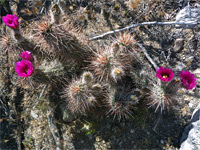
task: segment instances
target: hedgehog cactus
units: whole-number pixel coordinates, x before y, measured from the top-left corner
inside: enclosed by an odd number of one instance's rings
[[[90,72],[86,72],[82,75],[81,79],[74,79],[69,85],[68,84],[64,90],[64,92],[63,97],[67,99],[68,107],[73,113],[79,113],[84,114],[86,113],[97,105],[97,103],[98,103],[96,98],[93,94],[94,88],[92,90],[93,77],[93,76]]]
[[[80,35],[81,34],[79,29],[74,27],[70,20],[68,20],[61,24],[51,23],[56,21],[54,21],[50,20],[47,15],[46,17],[41,20],[42,21],[34,22],[32,26],[33,30],[33,32],[32,39],[34,43],[38,43],[36,45],[41,51],[46,53],[51,56],[51,59],[58,59],[60,62],[65,63],[73,62],[73,61],[81,66],[85,64],[85,60],[87,60],[90,49],[87,44],[86,46],[85,43],[89,42]]]
[[[16,15],[8,15],[3,18],[5,25],[9,27],[10,32],[3,35],[1,39],[1,46],[2,50],[8,53],[11,57],[9,57],[12,64],[16,64],[14,68],[18,77],[17,80],[27,85],[39,85],[43,83],[50,85],[57,93],[61,90],[54,87],[58,87],[63,86],[64,79],[71,80],[71,82],[66,84],[63,89],[63,97],[67,104],[68,109],[75,114],[86,114],[90,113],[98,107],[106,109],[105,115],[113,116],[119,120],[127,119],[133,116],[133,111],[140,102],[140,99],[149,100],[149,106],[156,106],[155,111],[160,110],[161,112],[172,105],[173,101],[177,94],[179,89],[185,87],[187,91],[195,88],[197,83],[194,75],[187,71],[183,70],[180,74],[180,79],[175,78],[175,75],[171,69],[162,67],[156,69],[157,75],[141,53],[140,49],[136,45],[136,41],[133,34],[127,32],[121,33],[115,38],[111,42],[110,46],[105,45],[101,47],[91,44],[81,32],[79,28],[74,26],[70,19],[64,20],[61,17],[63,12],[58,4],[53,4],[50,10],[49,14],[37,21],[33,21],[28,28],[26,33],[20,30],[20,22]],[[77,76],[81,75],[80,78],[72,78],[72,74],[76,74]],[[82,71],[86,69],[91,71]]]
[[[129,46],[133,47],[131,46],[135,45],[136,41],[137,42],[134,37],[133,35],[128,32],[123,32],[125,33],[120,33],[118,37],[116,39],[116,43],[118,43],[118,44],[123,46],[127,49]]]
[[[161,112],[167,108],[168,110],[172,102],[172,97],[171,99],[170,95],[165,94],[165,92],[163,88],[158,84],[155,83],[153,86],[153,88],[151,87],[148,99],[150,100],[150,103],[147,105],[151,105],[148,107],[152,107],[152,106],[156,105],[155,113],[158,109],[160,109]]]
[[[19,18],[15,15],[7,14],[7,15],[2,17],[2,19],[6,26],[9,27],[11,34],[15,40],[19,42],[22,41],[23,41],[23,37],[22,36],[19,29]]]
[[[95,55],[92,59],[90,66],[90,69],[94,71],[96,76],[98,77],[99,81],[102,81],[104,79],[106,81],[107,81],[112,78],[116,80],[117,77],[117,74],[120,74],[118,76],[122,75],[123,73],[123,69],[121,68],[124,68],[123,64],[115,57],[113,52],[111,48],[109,47],[108,47],[104,49],[100,49],[96,52],[94,52],[94,56]],[[118,73],[116,71],[113,73],[113,69],[116,69],[118,68]],[[120,70],[120,73],[119,72]]]
[[[161,112],[167,109],[169,110],[171,105],[173,104],[179,92],[178,91],[182,89],[180,88],[185,88],[186,90],[191,89],[193,89],[196,85],[197,84],[196,79],[194,76],[194,74],[192,74],[188,71],[186,71],[182,70],[180,74],[180,78],[175,77],[173,80],[174,75],[173,71],[171,69],[165,68],[161,66],[157,71],[156,77],[160,79],[155,82],[156,81],[151,81],[151,84],[149,88],[150,91],[148,99],[150,100],[150,104],[149,102],[150,107],[156,105],[156,107],[155,111],[157,111],[159,108]]]
[[[33,53],[31,54],[37,55],[37,59],[41,58],[42,53],[36,50],[35,51],[35,47],[34,43],[30,42],[28,38],[26,37],[24,32],[20,30],[20,22],[18,21],[18,17],[15,15],[8,15],[14,17],[13,20],[11,20],[6,16],[7,17],[3,17],[4,23],[9,27],[8,32],[4,33],[1,37],[0,41],[1,43],[0,47],[5,51],[8,51],[10,55],[10,56],[15,62],[19,57],[20,53],[27,50],[27,49]],[[11,24],[8,24],[9,23]]]
[[[121,61],[122,62],[125,64],[129,64],[134,61],[139,59],[139,55],[140,51],[137,47],[136,44],[137,42],[132,34],[128,32],[123,32],[125,33],[121,33],[114,39],[113,43],[114,42],[112,46],[113,51],[116,57],[118,57]]]
[[[51,22],[51,24],[55,24],[53,23],[58,24],[60,20],[61,11],[58,5],[59,4],[53,4],[50,10]]]
[[[137,105],[138,99],[137,97],[131,89],[130,87],[126,86],[119,86],[116,88],[112,88],[108,89],[107,98],[107,103],[106,105],[108,109],[106,114],[114,116],[114,118],[118,118],[119,122],[122,119],[127,119],[133,115],[132,111],[135,107],[136,103]]]

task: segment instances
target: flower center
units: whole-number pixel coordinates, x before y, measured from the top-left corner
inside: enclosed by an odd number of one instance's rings
[[[28,73],[28,69],[30,68],[26,67],[25,70],[26,75]]]
[[[187,84],[191,84],[193,82],[191,80],[187,80],[186,83]]]
[[[11,24],[12,24],[12,20],[10,19],[8,19],[8,23]]]
[[[162,75],[163,78],[167,78],[170,77],[166,74]]]

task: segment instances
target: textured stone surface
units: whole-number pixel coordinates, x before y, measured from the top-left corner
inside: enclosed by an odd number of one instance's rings
[[[198,8],[191,8],[190,6],[186,6],[186,7],[180,10],[176,16],[176,22],[186,22],[190,21],[199,22],[200,18],[200,9]],[[192,28],[194,26],[192,25],[187,25],[188,28]]]
[[[195,110],[192,116],[190,124],[186,127],[182,135],[181,142],[180,140],[181,144],[180,150],[200,150],[200,103]]]
[[[59,107],[61,110],[62,120],[65,122],[69,122],[73,121],[76,117],[68,110],[66,104],[63,103],[59,105]]]
[[[178,38],[180,39],[176,39],[174,47],[174,52],[178,52],[183,49],[184,43],[184,42],[183,38]]]

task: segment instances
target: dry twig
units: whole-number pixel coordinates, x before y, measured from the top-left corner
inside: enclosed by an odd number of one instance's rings
[[[139,26],[150,25],[181,25],[181,27],[194,26],[198,25],[199,23],[200,25],[200,23],[195,21],[181,22],[171,21],[173,22],[159,22],[156,21],[152,22],[145,22],[131,25],[124,28],[111,31],[107,32],[97,36],[91,38],[88,40],[96,40],[101,39],[109,35],[110,35],[120,32],[133,28],[135,28]]]
[[[148,60],[153,66],[155,70],[160,67],[158,67],[158,66],[152,59],[149,55],[146,50],[142,45],[143,44],[138,43],[136,44],[140,47],[142,51],[145,55]]]
[[[48,85],[49,84],[45,84],[40,94],[39,98],[37,102],[33,107],[34,109],[41,101],[41,99]]]
[[[55,121],[54,110],[53,112],[52,108],[50,108],[50,112],[48,116],[48,118],[49,128],[53,136],[53,138],[55,142],[56,146],[56,150],[61,150],[62,149],[62,145],[60,141],[61,139],[61,135],[60,135],[57,127]]]

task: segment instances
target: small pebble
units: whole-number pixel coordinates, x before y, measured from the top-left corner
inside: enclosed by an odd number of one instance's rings
[[[174,47],[174,52],[177,52],[183,49],[184,44],[184,40],[181,38],[177,39],[176,39]]]
[[[108,148],[111,148],[111,145],[110,144],[106,144],[107,149]]]
[[[196,97],[200,97],[200,89],[198,88],[196,88],[195,91],[195,95]]]
[[[189,103],[189,107],[192,108],[193,106],[193,104],[191,103]]]
[[[131,133],[133,134],[135,132],[132,128],[130,132]]]
[[[165,142],[162,140],[160,140],[160,143],[163,144]]]
[[[31,116],[35,119],[37,120],[39,116],[38,115],[39,111],[37,110],[31,110]]]

